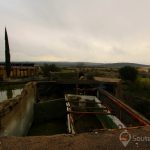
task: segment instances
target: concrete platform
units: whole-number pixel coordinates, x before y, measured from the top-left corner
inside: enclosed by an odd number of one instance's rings
[[[128,150],[128,149],[132,150],[137,149],[145,150],[149,150],[150,146],[150,127],[141,127],[137,128],[133,128],[128,130],[131,136],[131,140],[125,148],[123,145],[120,141],[119,138],[120,133],[125,130],[121,129],[122,130],[110,130],[112,131],[104,130],[88,133],[73,135],[64,135],[47,136],[27,137],[0,137],[0,150],[61,150],[111,150],[120,150],[124,149]],[[135,139],[137,140],[139,141],[135,141]]]

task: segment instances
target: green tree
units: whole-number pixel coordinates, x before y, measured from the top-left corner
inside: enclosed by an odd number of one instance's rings
[[[54,64],[50,64],[52,65],[49,65],[50,71],[53,72],[59,72],[60,70],[61,69]]]
[[[43,75],[47,77],[51,75],[49,74],[52,72],[59,72],[61,69],[54,64],[49,64],[51,65],[47,64],[43,64],[45,65],[41,66],[41,68]]]
[[[126,66],[121,68],[120,67],[119,72],[121,79],[131,81],[135,81],[137,79],[138,71],[137,72],[136,68],[130,66]]]
[[[10,76],[11,69],[10,56],[9,44],[7,32],[6,27],[5,29],[5,67],[7,78],[11,77]]]

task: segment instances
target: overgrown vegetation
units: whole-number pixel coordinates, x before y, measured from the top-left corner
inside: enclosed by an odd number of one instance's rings
[[[130,82],[126,82],[125,87],[126,90],[136,96],[141,97],[147,98],[150,99],[150,79],[148,78],[139,78],[141,77],[137,78],[137,79],[134,83]]]
[[[150,78],[138,78],[136,82],[138,88],[145,91],[145,92],[149,92],[150,95]]]
[[[126,103],[130,106],[135,109],[149,119],[150,119],[150,79],[148,78],[140,78],[140,77],[134,82],[125,82],[125,84],[123,86],[123,98]]]

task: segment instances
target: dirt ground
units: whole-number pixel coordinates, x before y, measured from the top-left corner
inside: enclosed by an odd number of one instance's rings
[[[149,150],[150,148],[150,127],[139,127],[141,128],[132,129],[128,130],[128,133],[130,133],[131,137],[129,144],[125,147],[123,145],[120,141],[119,138],[120,133],[125,130],[121,129],[122,130],[113,130],[109,131],[107,130],[97,131],[89,133],[86,133],[74,135],[64,135],[44,136],[24,137],[0,137],[0,150],[61,150],[104,150],[117,150],[128,149],[132,150],[136,149],[145,150]]]

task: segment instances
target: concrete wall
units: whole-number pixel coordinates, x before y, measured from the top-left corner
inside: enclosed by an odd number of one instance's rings
[[[21,95],[18,96],[12,99],[4,101],[5,102],[0,103],[0,136],[8,136],[6,135],[13,136],[21,136],[26,135],[32,123],[33,119],[34,108],[35,94],[35,84],[33,83],[29,83],[27,84],[26,84],[21,94]]]
[[[65,117],[66,115],[66,110],[65,99],[61,99],[56,101],[51,101],[51,100],[43,102],[35,103],[34,110],[34,123],[41,123],[53,120],[54,119],[60,119]]]

